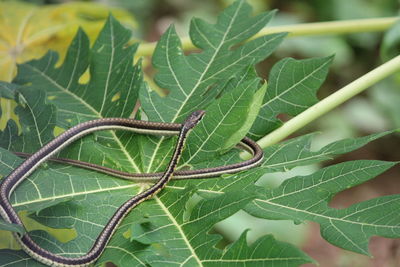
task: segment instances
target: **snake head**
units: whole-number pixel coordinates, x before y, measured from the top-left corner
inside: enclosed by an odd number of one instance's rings
[[[203,110],[199,110],[192,112],[186,119],[183,124],[183,126],[187,129],[191,129],[195,127],[201,120],[205,114],[205,111]]]

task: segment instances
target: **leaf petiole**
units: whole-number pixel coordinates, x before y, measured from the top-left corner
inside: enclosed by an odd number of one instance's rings
[[[336,21],[322,22],[306,23],[291,25],[287,25],[266,27],[253,37],[254,38],[264,35],[279,32],[289,32],[288,37],[306,36],[317,35],[329,35],[346,34],[366,32],[375,32],[384,31],[391,27],[395,22],[400,19],[397,17],[388,17],[384,18],[359,19],[349,20]]]

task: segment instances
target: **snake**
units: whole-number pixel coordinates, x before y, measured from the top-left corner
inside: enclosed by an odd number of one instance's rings
[[[16,154],[27,158],[0,182],[0,215],[6,222],[24,227],[22,221],[10,202],[10,197],[19,184],[24,180],[44,162],[48,160],[75,165],[81,167],[109,174],[118,177],[131,180],[150,181],[156,181],[152,186],[123,203],[114,213],[100,233],[87,253],[77,257],[67,257],[55,254],[41,247],[30,237],[28,232],[21,233],[13,232],[15,238],[25,252],[34,259],[49,266],[88,266],[94,263],[100,256],[123,218],[134,208],[144,201],[154,196],[164,188],[171,179],[188,179],[207,178],[234,173],[254,167],[260,164],[263,158],[263,152],[257,143],[246,137],[237,145],[254,154],[251,159],[241,162],[217,167],[213,167],[191,170],[176,170],[180,158],[187,138],[192,129],[201,121],[205,114],[202,109],[191,113],[182,124],[176,123],[155,122],[124,118],[104,118],[92,120],[78,124],[62,133],[33,154],[18,152]],[[173,153],[164,172],[150,173],[129,173],[90,163],[77,160],[52,157],[58,152],[76,140],[93,132],[101,130],[126,130],[141,134],[162,135],[167,136],[178,135]]]

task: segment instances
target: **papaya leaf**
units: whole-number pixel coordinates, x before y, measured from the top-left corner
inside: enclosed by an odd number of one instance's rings
[[[22,134],[19,136],[18,127],[14,120],[8,120],[8,122],[5,130],[0,133],[0,146],[11,151],[22,151],[30,153],[34,152],[54,138],[53,131],[56,121],[55,106],[45,103],[45,92],[41,90],[33,91],[25,87],[21,87],[17,89],[13,88],[13,94],[19,105],[15,108],[15,114],[19,117],[19,121],[22,126]]]
[[[376,235],[393,238],[400,238],[400,217],[396,212],[400,204],[400,195],[395,195],[380,197],[358,203],[344,209],[337,209],[331,208],[327,205],[334,195],[342,191],[367,181],[373,178],[398,163],[390,162],[368,160],[357,160],[359,161],[346,162],[324,168],[310,175],[301,177],[294,177],[284,181],[280,186],[274,189],[262,188],[253,184],[266,173],[262,167],[253,169],[241,174],[232,175],[220,180],[204,180],[197,184],[198,193],[205,198],[211,198],[226,192],[238,190],[252,191],[257,197],[250,204],[246,206],[245,211],[256,217],[274,220],[292,220],[296,222],[300,222],[308,220],[321,224],[321,234],[327,241],[339,247],[359,253],[369,255],[368,248],[368,241],[371,236]],[[173,188],[183,190],[187,185],[188,181],[176,181]]]
[[[15,90],[20,86],[17,85],[8,83],[0,81],[0,97],[7,99],[14,99]]]
[[[26,266],[41,267],[46,266],[34,260],[30,257],[26,255],[23,251],[19,250],[3,249],[1,250],[0,251],[0,262],[1,266],[8,266],[6,265],[13,266]]]
[[[57,53],[50,52],[42,58],[20,65],[14,83],[18,85],[14,97],[17,101],[21,126],[25,130],[20,133],[11,127],[6,131],[12,139],[6,138],[2,147],[9,149],[30,152],[41,142],[27,142],[31,132],[41,133],[33,137],[39,140],[45,136],[53,137],[57,128],[66,129],[79,122],[109,116],[128,117],[132,112],[140,88],[144,88],[139,64],[132,66],[130,61],[136,46],[126,46],[130,34],[111,16],[93,47],[89,48],[88,38],[83,31],[79,31],[69,49],[64,62],[60,67],[56,67]],[[71,228],[77,232],[76,237],[66,243],[60,242],[51,231],[31,231],[30,234],[40,246],[66,256],[80,255],[89,249],[96,237],[105,226],[115,209],[125,201],[145,188],[146,184],[114,179],[108,175],[61,164],[47,163],[27,178],[11,197],[11,202],[17,211],[28,211],[37,222],[54,229]],[[122,223],[99,262],[108,261],[119,262],[127,258],[126,253],[133,255],[138,265],[164,263],[168,260],[202,264],[222,257],[229,260],[222,250],[214,248],[211,256],[207,252],[209,243],[219,241],[221,236],[208,234],[214,224],[231,215],[249,203],[255,196],[250,193],[232,193],[219,196],[212,200],[204,199],[195,208],[187,221],[183,218],[182,208],[195,191],[189,186],[185,194],[172,194],[169,189],[140,206],[125,219],[130,222],[129,217],[145,213],[150,223],[169,231],[157,233],[158,242],[153,242],[151,234],[155,229],[142,233],[148,238],[130,237],[125,230],[129,223]],[[229,66],[226,82],[211,94],[206,96],[209,119],[215,116],[226,116],[226,122],[231,123],[236,116],[235,129],[239,134],[234,134],[219,148],[227,150],[244,136],[258,112],[266,86],[261,86],[251,64],[271,53],[284,35],[278,34],[271,37],[264,37],[252,43],[244,45],[232,54],[230,49],[235,43],[231,41],[226,41],[225,56],[238,60]],[[150,138],[118,132],[114,133],[101,133],[86,137],[67,148],[61,155],[114,167],[127,161],[136,165],[137,169],[141,171],[140,153],[134,148],[145,148]],[[16,156],[1,149],[1,175],[6,175],[21,162]],[[291,261],[293,255],[282,255],[287,245],[263,258],[257,257],[258,262],[275,260],[277,264],[284,264]],[[7,264],[17,258],[30,264],[35,262],[28,256],[6,250],[0,264]],[[240,19],[249,12],[249,6],[240,0],[232,8]],[[52,109],[43,113],[51,113],[51,123],[31,123],[32,119],[39,118],[45,108]],[[271,17],[263,15],[248,20],[259,29]],[[231,37],[239,42],[257,32],[253,30],[239,35],[236,28]],[[297,252],[297,261],[306,262],[311,261],[305,254],[294,248]],[[91,78],[86,84],[79,80],[88,68]],[[256,49],[258,42],[263,44],[262,49],[271,47],[262,53]],[[203,128],[208,129],[214,122],[210,120]],[[202,235],[195,235],[199,227],[203,228]],[[248,54],[244,61],[239,57],[241,53]],[[206,154],[198,158],[199,162],[205,161]],[[251,257],[251,250],[247,249],[245,257]],[[215,136],[210,137],[211,142],[217,139],[218,130]],[[136,265],[131,260],[124,265]],[[126,169],[135,169],[131,163]],[[175,204],[175,197],[182,200]],[[170,235],[176,236],[176,240],[170,239]],[[245,245],[242,238],[238,244]],[[104,159],[105,155],[114,161]],[[223,99],[215,101],[215,96]],[[169,142],[173,146],[173,137]],[[229,100],[229,104],[221,100]]]
[[[193,110],[205,109],[207,113],[201,124],[191,133],[179,167],[198,168],[202,166],[224,165],[240,161],[240,150],[233,147],[259,119],[257,115],[260,110],[267,110],[265,94],[272,100],[277,90],[269,92],[266,83],[262,84],[254,71],[254,65],[271,54],[286,34],[269,35],[244,43],[269,22],[272,12],[250,17],[251,7],[244,1],[237,1],[219,16],[216,24],[210,24],[198,19],[192,21],[190,33],[193,43],[202,51],[185,56],[180,46],[180,41],[172,27],[162,37],[153,58],[157,84],[171,92],[165,97],[159,97],[143,83],[140,62],[132,64],[136,46],[129,44],[131,33],[111,16],[91,49],[86,34],[80,29],[68,50],[64,63],[57,67],[57,53],[49,52],[44,57],[20,65],[13,84],[1,84],[7,91],[1,96],[15,99],[19,124],[9,119],[6,130],[1,132],[0,174],[3,178],[23,161],[10,151],[32,152],[62,131],[80,122],[103,117],[130,117],[138,100],[143,104],[136,117],[153,121],[180,122]],[[101,256],[95,264],[101,266],[110,262],[120,266],[164,266],[168,265],[217,266],[222,263],[240,266],[255,265],[294,266],[314,261],[295,246],[277,241],[269,235],[261,237],[251,245],[246,243],[246,232],[237,240],[224,248],[219,248],[222,236],[212,232],[215,224],[243,209],[260,218],[301,221],[310,220],[320,224],[323,236],[331,243],[349,250],[366,253],[369,236],[399,237],[397,216],[393,211],[398,210],[398,195],[377,198],[340,210],[329,208],[328,203],[335,194],[373,178],[396,163],[379,161],[358,161],[342,163],[325,168],[308,176],[291,178],[275,189],[263,188],[254,184],[265,174],[326,160],[355,149],[388,133],[382,133],[356,139],[341,140],[315,151],[310,150],[311,135],[302,136],[265,149],[265,159],[258,168],[213,179],[198,179],[171,181],[160,193],[136,207],[124,218]],[[37,169],[18,186],[9,199],[18,212],[28,212],[35,222],[48,228],[33,229],[26,227],[34,240],[45,249],[67,257],[77,257],[86,253],[117,208],[123,203],[149,186],[147,182],[140,183],[116,178],[107,174],[58,163],[48,162]],[[132,172],[162,170],[169,159],[176,138],[145,136],[127,132],[118,131],[97,133],[85,137],[68,146],[59,155]],[[294,115],[317,99],[313,96],[325,76],[331,58],[303,61],[287,60],[277,65],[284,70],[273,88],[289,88],[298,82],[300,90],[293,89],[284,97],[270,103],[278,113]],[[10,249],[0,250],[0,265],[24,264],[31,266],[43,266],[22,251]],[[75,233],[64,240],[58,234],[65,227]],[[1,231],[1,241],[13,237],[5,231]],[[294,99],[300,107],[289,105],[282,100]],[[313,89],[305,94],[301,89],[311,85]],[[295,76],[285,65],[295,66]],[[307,70],[302,78],[300,74],[303,67]],[[89,73],[90,78],[84,82],[85,73]]]
[[[148,226],[150,230],[134,237],[134,240],[152,242],[146,251],[140,246],[136,249],[128,235],[124,238],[122,233],[119,239],[115,238],[111,241],[108,249],[99,261],[103,259],[115,259],[112,261],[120,266],[137,265],[143,265],[138,259],[145,258],[150,266],[163,266],[173,264],[186,264],[192,266],[214,266],[226,263],[243,265],[248,264],[271,264],[279,266],[295,265],[313,261],[308,256],[291,245],[278,242],[270,237],[263,237],[249,247],[245,239],[246,233],[230,247],[224,250],[219,250],[215,246],[222,236],[207,233],[215,223],[229,216],[244,207],[249,201],[255,197],[252,192],[234,191],[208,199],[199,201],[190,212],[186,206],[196,189],[190,187],[183,190],[169,189],[164,191],[159,197],[159,201],[165,203],[171,217],[155,219],[151,217],[147,218],[153,224]],[[138,226],[135,222],[138,218],[131,217],[133,213],[127,216],[132,220],[118,230],[133,234]],[[132,250],[128,253],[117,248],[121,244],[131,244]],[[174,225],[180,225],[181,233],[175,231]],[[152,215],[159,217],[162,213]],[[239,193],[241,195],[240,199],[236,198]]]
[[[311,146],[312,138],[315,134],[304,135],[269,147],[265,149],[265,158],[261,166],[272,172],[286,171],[298,166],[302,166],[317,163],[334,158],[335,156],[347,153],[357,149],[365,145],[374,140],[378,139],[394,132],[395,131],[385,131],[387,132],[378,133],[367,136],[355,138],[349,138],[336,141],[329,144],[316,151],[311,151]]]
[[[88,36],[80,29],[68,50],[64,63],[56,69],[58,55],[54,52],[48,52],[43,58],[25,63],[19,66],[18,74],[13,82],[20,84],[27,84],[28,89],[46,88],[47,96],[46,102],[57,107],[57,126],[62,129],[68,128],[75,124],[92,119],[107,117],[130,117],[136,103],[139,89],[142,85],[142,76],[140,62],[132,67],[132,58],[136,49],[137,45],[125,47],[132,33],[110,16],[104,28],[99,35],[93,47],[90,50]],[[106,165],[116,168],[129,170],[135,172],[140,171],[140,159],[133,145],[129,145],[133,136],[124,133],[102,132],[95,135],[96,142],[92,137],[85,138],[74,144],[67,151],[60,153],[64,157],[77,158],[94,163]],[[90,80],[86,83],[80,83],[79,79],[84,73],[89,68]]]
[[[287,114],[293,116],[298,114],[317,102],[316,93],[327,75],[329,66],[334,57],[326,57],[324,58],[318,58],[301,60],[297,60],[290,58],[283,59],[273,66],[269,75],[269,89],[264,97],[263,104],[255,122],[249,134],[253,139],[258,139],[275,129],[283,123],[275,117],[280,114]]]
[[[222,153],[217,149],[228,150],[238,143],[248,131],[256,117],[249,114],[257,114],[261,104],[261,100],[265,92],[266,84],[261,88],[257,90],[258,86],[258,80],[256,79],[243,84],[228,92],[208,107],[204,118],[188,138],[186,149],[183,155],[186,164],[194,164],[205,159],[216,158]],[[230,137],[232,138],[226,138],[225,133],[230,131],[237,134]],[[206,114],[214,114],[212,117]]]
[[[198,109],[205,109],[220,92],[215,88],[217,84],[222,84],[247,68],[249,64],[254,64],[268,57],[277,47],[281,42],[286,34],[282,33],[267,35],[253,40],[244,44],[240,44],[255,34],[264,27],[272,17],[273,12],[263,13],[254,17],[250,17],[251,7],[244,1],[237,1],[219,15],[216,24],[211,24],[199,19],[193,19],[190,26],[190,35],[193,42],[202,51],[187,56],[183,53],[180,41],[173,27],[169,28],[163,35],[157,45],[153,58],[153,64],[157,71],[154,79],[160,87],[169,90],[169,94],[162,98],[153,91],[142,89],[140,97],[142,108],[151,121],[180,122],[192,111]],[[161,170],[166,164],[168,160],[156,161],[162,156],[168,154],[168,150],[171,146],[171,142],[162,138],[152,138],[146,148],[147,153],[143,160],[147,172]],[[234,133],[224,132],[225,139],[229,139]],[[226,149],[223,142],[219,147],[212,150],[222,150]],[[205,135],[201,137],[206,140],[209,136]]]
[[[308,176],[291,178],[275,189],[263,189],[258,192],[264,195],[256,200],[250,205],[245,210],[254,216],[278,220],[289,219],[296,221],[312,220],[320,224],[322,236],[329,242],[339,247],[359,253],[369,255],[368,248],[369,238],[375,235],[396,238],[400,238],[400,217],[396,211],[400,206],[400,195],[383,196],[358,203],[344,209],[329,208],[328,204],[332,197],[339,192],[367,181],[391,167],[397,163],[369,160],[357,160],[359,161],[346,162],[324,168]]]

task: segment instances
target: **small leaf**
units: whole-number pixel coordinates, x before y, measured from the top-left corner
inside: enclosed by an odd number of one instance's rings
[[[8,83],[1,81],[0,82],[0,97],[8,99],[14,99],[14,96],[16,91],[19,86],[15,84]]]
[[[134,224],[132,224],[130,231],[130,236],[131,236],[130,240],[133,241],[133,240],[145,245],[149,245],[153,243],[155,243],[150,239],[146,237],[145,233],[151,231],[156,228],[152,225],[152,224],[151,220],[147,219],[143,219],[138,221]]]
[[[11,151],[22,151],[32,153],[53,139],[53,130],[56,120],[56,114],[54,106],[46,103],[45,92],[41,90],[33,91],[25,87],[21,87],[15,91],[17,101],[20,105],[16,109],[16,113],[22,126],[23,135],[18,136],[18,130],[15,121],[9,120],[6,129],[0,132],[0,146]]]
[[[253,94],[252,103],[247,113],[247,117],[243,122],[243,126],[237,131],[235,131],[233,135],[227,139],[225,147],[225,151],[231,148],[240,142],[240,141],[247,133],[250,129],[258,114],[262,103],[262,100],[266,92],[267,86],[266,82],[260,89]]]
[[[237,144],[244,137],[251,126],[260,107],[262,98],[265,92],[266,85],[257,90],[259,83],[259,79],[253,79],[241,84],[234,89],[227,92],[220,98],[209,106],[206,110],[206,114],[204,118],[188,138],[186,149],[183,153],[183,159],[186,164],[195,164],[205,160],[209,161],[212,158],[216,158],[223,152]]]
[[[259,114],[255,123],[250,132],[250,138],[258,139],[268,133],[280,126],[282,122],[275,117],[280,114],[287,114],[293,116],[298,114],[317,102],[316,93],[319,88],[325,79],[328,72],[328,68],[334,57],[325,57],[323,58],[318,58],[302,60],[297,60],[290,58],[285,58],[274,65],[269,75],[269,85]]]

